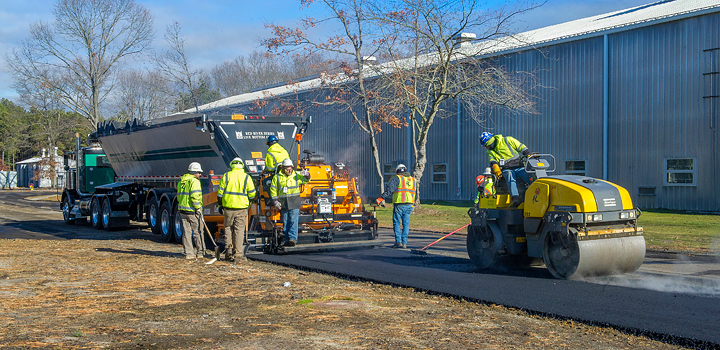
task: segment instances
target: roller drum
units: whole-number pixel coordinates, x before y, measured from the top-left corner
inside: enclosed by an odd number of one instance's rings
[[[548,269],[554,277],[562,279],[575,279],[583,277],[615,274],[632,272],[638,269],[644,260],[646,247],[643,235],[577,241],[574,234],[567,235],[568,241],[557,238],[558,234],[548,234],[543,251],[543,259]]]

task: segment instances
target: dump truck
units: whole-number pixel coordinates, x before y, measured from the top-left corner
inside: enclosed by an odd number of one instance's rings
[[[200,178],[203,194],[203,214],[210,232],[222,242],[223,216],[218,212],[217,192],[222,174],[227,171],[229,162],[236,157],[243,159],[246,170],[260,191],[250,205],[247,230],[249,247],[273,253],[301,250],[315,243],[353,244],[377,239],[377,220],[373,212],[366,211],[358,189],[357,181],[342,161],[326,165],[324,157],[310,150],[299,152],[303,136],[312,118],[267,116],[235,114],[229,116],[184,114],[143,123],[137,121],[101,123],[88,138],[92,146],[82,148],[78,138],[75,152],[67,156],[76,160],[77,167],[68,169],[71,179],[62,194],[61,207],[65,223],[71,224],[89,221],[97,229],[112,230],[129,226],[130,222],[147,222],[153,233],[161,235],[164,240],[181,242],[182,224],[178,214],[176,195],[177,184],[191,162],[198,161],[205,172]],[[301,195],[302,205],[299,224],[299,240],[297,248],[282,247],[282,221],[278,212],[272,210],[267,184],[272,174],[263,170],[267,136],[275,135],[283,147],[298,158],[294,163],[310,172],[312,180],[303,186]]]
[[[505,180],[495,181],[497,195],[479,199],[478,206],[469,210],[471,224],[468,228],[467,249],[470,259],[480,269],[502,266],[506,268],[521,267],[530,264],[534,259],[541,258],[552,276],[561,279],[574,279],[582,277],[632,272],[638,269],[644,260],[646,248],[643,229],[636,224],[641,211],[633,206],[632,200],[627,190],[611,182],[586,176],[570,175],[547,175],[555,169],[555,159],[551,154],[535,155],[526,160],[525,170],[535,179],[526,189],[523,203],[513,208]]]

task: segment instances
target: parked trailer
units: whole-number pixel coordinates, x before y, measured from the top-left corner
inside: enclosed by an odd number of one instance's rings
[[[248,239],[252,246],[273,253],[283,252],[280,215],[271,208],[267,185],[271,174],[264,172],[265,141],[270,134],[276,136],[282,146],[300,158],[300,140],[311,119],[303,120],[299,117],[181,115],[162,119],[144,124],[136,122],[123,124],[115,122],[100,124],[96,132],[89,136],[89,141],[100,143],[96,146],[81,148],[79,137],[77,143],[77,168],[69,169],[71,180],[63,192],[61,206],[66,224],[90,220],[94,228],[111,230],[128,226],[131,221],[146,221],[154,234],[159,234],[167,241],[181,242],[182,224],[177,213],[176,188],[182,174],[186,173],[188,164],[194,161],[200,162],[205,172],[200,179],[203,192],[203,211],[205,220],[213,233],[218,239],[223,228],[223,216],[219,214],[216,198],[220,180],[231,159],[239,157],[244,160],[246,170],[256,183],[259,193],[249,208]],[[326,166],[323,157],[306,150],[306,157],[296,164],[312,173],[312,181],[303,186],[299,244],[326,243],[373,240],[377,237],[377,221],[372,213],[365,211],[355,182],[342,162]]]

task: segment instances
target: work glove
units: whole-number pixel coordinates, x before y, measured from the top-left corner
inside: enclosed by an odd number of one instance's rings
[[[376,199],[376,204],[379,206],[385,207],[385,200],[381,197],[380,197]]]
[[[218,212],[222,215],[224,215],[224,208],[222,206],[218,206]]]
[[[498,178],[502,177],[502,172],[498,164],[492,164],[492,173]]]
[[[302,175],[307,178],[310,178],[310,174],[308,170],[307,169],[303,169],[301,172]]]
[[[201,218],[203,214],[202,213],[202,209],[198,208],[200,209],[195,209],[195,215],[197,218]]]
[[[274,204],[274,206],[279,212],[282,208],[282,206],[279,201],[274,201],[273,206]]]

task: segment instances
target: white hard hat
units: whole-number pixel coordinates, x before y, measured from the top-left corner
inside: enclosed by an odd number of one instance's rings
[[[202,173],[203,171],[199,162],[193,162],[189,164],[188,171],[193,172],[198,172]]]
[[[239,157],[235,157],[230,163],[230,164],[237,163],[235,162],[242,164],[243,164],[243,160]]]
[[[281,166],[286,167],[292,167],[293,165],[293,161],[288,158],[287,158],[283,160]]]
[[[407,169],[405,165],[404,164],[400,164],[396,167],[395,171],[396,173],[399,172],[403,172],[407,171]]]
[[[489,175],[493,173],[491,173],[491,169],[490,167],[486,167],[484,172],[483,175]]]

